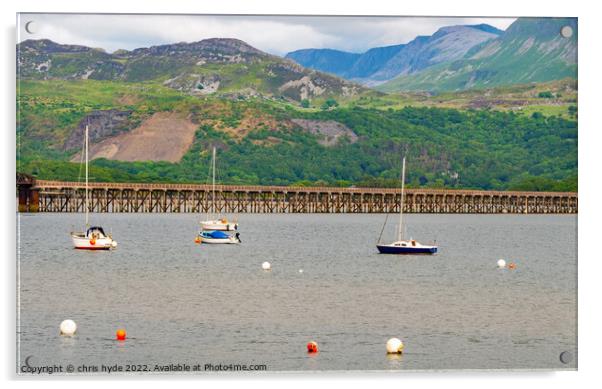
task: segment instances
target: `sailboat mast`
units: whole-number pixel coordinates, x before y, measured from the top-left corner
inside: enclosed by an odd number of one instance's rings
[[[402,162],[402,169],[401,190],[400,209],[399,222],[398,237],[398,241],[402,241],[403,223],[403,216],[404,200],[404,196],[405,174],[405,157],[404,155]]]
[[[89,171],[88,152],[89,142],[88,140],[89,136],[89,132],[88,125],[86,125],[85,132],[85,189],[85,220],[86,230],[89,226],[89,206],[88,189]]]
[[[215,213],[215,180],[216,160],[216,149],[217,148],[213,147],[212,169],[212,204],[211,208],[212,216],[213,217]]]

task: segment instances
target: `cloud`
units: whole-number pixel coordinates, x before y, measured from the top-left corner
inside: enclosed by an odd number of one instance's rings
[[[305,48],[331,48],[361,53],[372,47],[405,43],[420,35],[431,35],[440,27],[452,25],[487,23],[502,29],[506,28],[516,19],[510,18],[449,18],[427,17],[389,17],[251,16],[177,15],[117,15],[87,14],[21,14],[19,20],[19,40],[44,38],[65,44],[78,44],[105,49],[110,52],[120,49],[131,49],[175,42],[190,42],[215,37],[240,39],[263,51],[282,56],[290,51]],[[27,33],[23,26],[29,21],[34,21],[34,34]]]

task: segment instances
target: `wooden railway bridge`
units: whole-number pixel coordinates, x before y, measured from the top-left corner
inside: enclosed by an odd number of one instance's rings
[[[279,186],[252,186],[216,185],[215,212],[232,213],[385,213],[399,212],[400,190],[388,188],[289,187]],[[406,189],[404,211],[411,213],[473,213],[480,214],[493,213],[538,214],[543,213],[576,214],[578,209],[577,192],[520,192],[461,190]],[[178,184],[111,183],[89,183],[89,208],[91,212],[156,213],[201,213],[210,210],[212,196],[211,185]],[[20,212],[84,212],[84,183],[38,180],[30,176],[16,175]]]

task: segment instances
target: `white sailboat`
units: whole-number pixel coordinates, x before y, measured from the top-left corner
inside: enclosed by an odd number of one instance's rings
[[[403,240],[403,219],[404,197],[405,169],[405,156],[402,162],[402,176],[399,220],[397,241],[389,244],[381,244],[380,240],[382,236],[382,231],[377,244],[377,248],[381,254],[435,254],[438,249],[436,245],[424,245],[413,239],[407,240]]]
[[[85,228],[83,232],[71,232],[71,236],[73,244],[76,249],[95,250],[108,250],[117,247],[117,241],[113,240],[111,234],[106,234],[101,226],[90,226],[89,221],[89,192],[88,188],[89,172],[88,149],[89,139],[89,132],[88,127],[86,124],[85,133],[84,146],[85,168],[85,198],[84,202],[85,214]]]
[[[212,162],[212,189],[211,208],[211,212],[207,214],[207,219],[200,222],[202,230],[213,231],[235,231],[239,228],[237,222],[230,221],[225,217],[220,217],[216,215],[215,210],[215,190],[216,182],[215,184],[216,161],[216,149],[217,148],[213,147]]]

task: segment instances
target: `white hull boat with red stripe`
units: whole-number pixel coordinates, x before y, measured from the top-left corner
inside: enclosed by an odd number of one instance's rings
[[[75,249],[94,250],[109,250],[117,247],[117,242],[113,240],[110,234],[106,235],[101,227],[90,227],[85,233],[81,232],[72,232],[71,236]]]
[[[84,203],[86,232],[71,232],[71,237],[74,248],[88,250],[109,250],[117,247],[117,242],[113,239],[111,234],[106,234],[101,226],[97,226],[89,227],[89,203],[88,184],[89,176],[88,145],[89,141],[88,139],[89,133],[86,125],[85,132],[83,155],[85,159],[85,199]]]

